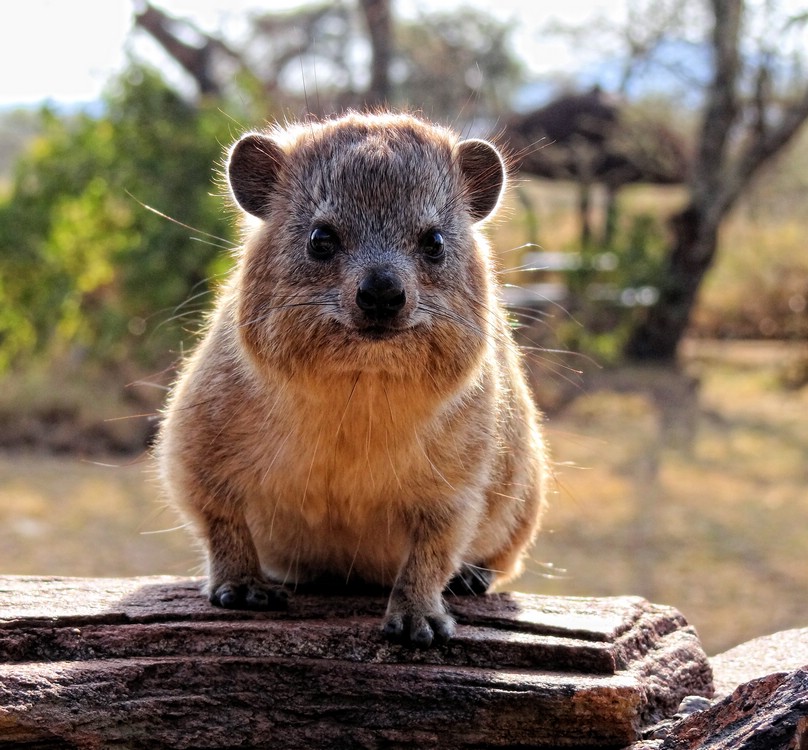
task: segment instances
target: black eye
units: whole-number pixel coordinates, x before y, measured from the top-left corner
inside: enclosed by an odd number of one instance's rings
[[[309,235],[308,248],[309,254],[314,258],[318,260],[328,260],[334,256],[341,246],[339,238],[335,230],[327,226],[318,226],[313,229]]]
[[[419,245],[426,259],[436,263],[442,261],[445,255],[445,247],[444,238],[441,232],[436,229],[431,229],[421,235]]]

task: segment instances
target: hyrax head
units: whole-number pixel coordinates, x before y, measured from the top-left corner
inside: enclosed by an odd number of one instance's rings
[[[449,131],[405,115],[351,115],[344,118],[242,137],[231,150],[226,172],[234,198],[245,211],[262,221],[248,238],[240,266],[238,324],[243,341],[257,362],[296,373],[302,368],[319,370],[410,372],[453,357],[458,374],[483,354],[489,325],[490,268],[486,248],[473,227],[496,210],[505,182],[505,166],[495,147],[482,140],[459,140]]]

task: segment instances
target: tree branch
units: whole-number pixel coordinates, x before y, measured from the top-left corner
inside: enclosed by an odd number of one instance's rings
[[[712,205],[725,179],[725,167],[731,131],[740,111],[737,88],[741,62],[739,37],[743,7],[743,0],[712,0],[715,17],[712,40],[715,58],[713,79],[708,92],[697,156],[694,165],[692,179],[692,188],[695,204],[705,206]]]
[[[763,166],[773,157],[789,144],[808,120],[808,84],[801,96],[786,108],[779,122],[775,126],[769,125],[760,131],[756,129],[735,161],[723,191],[721,201],[725,211],[731,207]]]
[[[243,60],[220,40],[213,37],[186,23],[203,41],[199,47],[183,41],[171,28],[178,21],[146,1],[140,10],[134,14],[135,25],[147,32],[191,75],[203,95],[221,95],[222,89],[213,72],[214,53],[219,50],[235,60],[243,67]]]

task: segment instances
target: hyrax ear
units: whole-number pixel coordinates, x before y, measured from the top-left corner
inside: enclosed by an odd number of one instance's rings
[[[285,158],[285,154],[279,145],[267,136],[258,134],[248,134],[241,138],[231,149],[227,164],[227,174],[230,188],[239,206],[249,213],[260,218],[265,218],[269,197],[277,181],[279,172]]]
[[[489,142],[478,139],[470,139],[458,143],[455,147],[455,155],[466,183],[466,194],[470,212],[474,222],[478,222],[486,218],[496,209],[504,188],[506,177],[506,170],[504,162],[498,150]]]

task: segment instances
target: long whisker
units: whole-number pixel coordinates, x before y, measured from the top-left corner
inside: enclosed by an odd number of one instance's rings
[[[166,220],[171,222],[196,234],[211,238],[225,244],[223,246],[229,248],[234,248],[239,245],[227,239],[202,230],[180,221],[173,217],[145,203],[140,200],[126,189],[125,193],[143,208]]]

